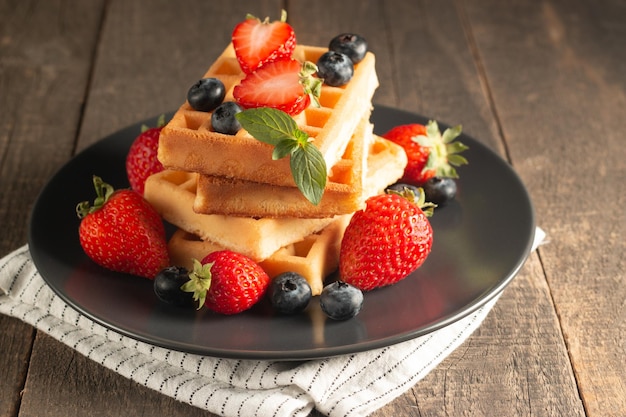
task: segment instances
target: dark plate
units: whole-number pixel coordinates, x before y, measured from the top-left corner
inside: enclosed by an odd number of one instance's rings
[[[475,310],[498,294],[516,274],[529,254],[535,230],[533,210],[528,194],[519,178],[507,163],[485,146],[465,134],[460,139],[471,148],[465,154],[471,164],[461,167],[457,199],[448,206],[438,208],[431,220],[434,230],[434,246],[424,266],[396,285],[366,293],[363,310],[353,319],[339,323],[325,319],[315,298],[304,315],[286,317],[275,314],[265,300],[247,312],[233,316],[222,316],[203,310],[198,312],[173,308],[160,304],[153,294],[151,281],[102,269],[89,260],[82,251],[77,236],[79,221],[75,214],[75,205],[80,201],[93,199],[91,176],[95,173],[116,187],[128,187],[124,164],[128,148],[140,129],[141,122],[105,138],[82,152],[65,165],[43,189],[33,209],[29,234],[30,249],[35,263],[44,279],[57,294],[70,305],[95,321],[128,336],[153,344],[186,352],[233,358],[287,360],[312,359],[362,351],[389,345],[426,334],[462,318]],[[371,117],[379,134],[398,124],[428,121],[424,117],[377,105]]]

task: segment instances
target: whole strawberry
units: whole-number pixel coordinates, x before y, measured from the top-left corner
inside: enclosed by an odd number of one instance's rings
[[[190,280],[182,286],[183,291],[192,292],[194,300],[199,303],[198,309],[204,306],[213,311],[228,315],[235,314],[249,309],[263,297],[270,283],[270,279],[266,272],[255,262],[249,258],[241,254],[227,250],[223,250],[210,253],[201,261],[194,260],[194,270],[189,274]]]
[[[291,26],[286,22],[286,13],[283,9],[281,16],[281,20],[272,22],[267,18],[263,21],[249,14],[245,20],[237,24],[234,29],[232,35],[232,42],[237,59],[243,72],[248,74],[253,72],[267,63],[290,58],[296,46],[296,39],[295,32]]]
[[[164,114],[158,118],[157,127],[149,128],[144,125],[140,134],[134,141],[129,150],[126,160],[126,169],[128,178],[131,188],[143,196],[145,182],[148,177],[153,174],[161,171],[165,169],[157,157],[160,132],[165,124]]]
[[[433,240],[433,230],[427,217],[432,211],[432,205],[424,202],[424,196],[422,191],[416,201],[413,201],[413,193],[407,190],[406,196],[394,192],[370,197],[366,202],[366,209],[355,212],[346,230],[341,244],[339,265],[340,279],[364,291],[393,284],[401,280],[422,265],[430,253]]]
[[[79,227],[79,240],[84,251],[94,262],[110,270],[127,273],[152,279],[158,272],[169,264],[169,260],[163,223],[157,211],[135,191],[127,189],[115,191],[111,185],[103,182],[101,178],[94,176],[93,181],[96,192],[96,198],[92,207],[88,201],[80,202],[76,208],[77,214],[81,221]]]
[[[459,178],[454,167],[467,164],[467,160],[459,154],[468,148],[463,143],[453,141],[461,134],[461,126],[446,129],[442,135],[436,121],[429,121],[427,125],[417,124],[409,124],[396,126],[382,136],[402,146],[407,154],[408,161],[402,181],[420,186],[433,177],[448,178]]]

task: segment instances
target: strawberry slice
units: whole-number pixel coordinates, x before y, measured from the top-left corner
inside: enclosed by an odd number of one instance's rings
[[[235,26],[232,35],[232,41],[237,59],[242,70],[247,74],[251,73],[268,63],[284,59],[290,59],[296,45],[296,38],[294,29],[286,22],[286,12],[283,10],[280,21],[269,22],[269,17],[262,21],[254,16],[248,15],[246,19]]]
[[[238,104],[244,108],[269,107],[284,111],[290,115],[297,115],[309,106],[312,97],[315,101],[319,95],[321,80],[312,76],[316,70],[315,65],[309,62],[303,64],[295,60],[284,60],[269,63],[248,75],[234,88],[233,95]]]

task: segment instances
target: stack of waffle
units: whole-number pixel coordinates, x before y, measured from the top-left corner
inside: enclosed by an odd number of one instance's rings
[[[168,243],[173,264],[189,267],[193,258],[200,259],[215,250],[228,249],[244,254],[258,262],[272,277],[286,271],[299,272],[307,278],[315,296],[321,292],[324,278],[337,267],[341,238],[353,212],[362,208],[367,197],[383,192],[386,186],[401,177],[406,163],[406,156],[400,147],[373,134],[373,127],[369,121],[372,106],[371,99],[378,84],[372,52],[355,66],[354,76],[347,85],[340,87],[323,86],[319,99],[320,107],[312,105],[294,118],[299,128],[307,133],[321,152],[328,168],[328,179],[321,202],[315,206],[303,196],[295,185],[287,158],[272,160],[272,147],[255,139],[242,128],[236,135],[224,135],[211,130],[210,113],[194,110],[185,102],[161,132],[159,147],[159,158],[166,170],[150,177],[145,186],[145,197],[166,220],[179,228]],[[240,69],[231,44],[203,76],[221,79],[227,89],[226,100],[233,100],[232,91],[244,76]],[[293,55],[297,60],[314,62],[328,49],[298,45]]]

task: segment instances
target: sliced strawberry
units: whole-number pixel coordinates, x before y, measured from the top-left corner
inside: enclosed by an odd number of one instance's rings
[[[248,75],[234,88],[233,93],[235,100],[244,108],[271,107],[285,112],[293,116],[303,111],[310,103],[312,95],[319,95],[319,90],[316,85],[322,81],[311,76],[313,70],[308,63],[302,64],[295,60],[284,60],[270,63]]]
[[[295,32],[291,26],[286,22],[286,14],[283,10],[280,21],[269,22],[268,17],[263,21],[249,14],[246,19],[235,26],[232,35],[232,41],[238,61],[242,70],[247,74],[256,70],[266,64],[274,61],[291,58],[296,45],[296,39]]]

